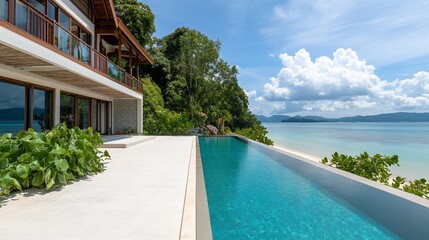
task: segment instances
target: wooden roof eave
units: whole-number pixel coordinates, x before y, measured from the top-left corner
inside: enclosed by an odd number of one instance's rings
[[[131,33],[122,21],[118,18],[117,19],[118,23],[118,27],[120,31],[120,35],[121,34],[129,40],[129,41],[137,51],[139,55],[143,57],[149,64],[153,65],[154,62],[147,52],[144,49],[138,41]]]
[[[108,2],[110,7],[110,11],[112,12],[112,16],[115,24],[115,27],[118,27],[119,24],[118,21],[119,18],[117,17],[116,12],[114,5],[113,0],[105,0],[105,2]]]
[[[98,21],[105,22],[113,22],[116,29],[118,26],[118,18],[116,14],[116,10],[115,9],[113,0],[93,0],[94,10],[95,14],[97,18],[97,23]]]

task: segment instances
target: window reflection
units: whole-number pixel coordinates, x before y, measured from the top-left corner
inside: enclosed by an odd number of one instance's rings
[[[68,127],[74,127],[75,125],[75,107],[76,109],[75,102],[75,98],[74,96],[63,93],[61,93],[60,98],[60,121],[61,123],[65,123]]]
[[[6,21],[8,20],[8,11],[9,13],[8,6],[8,0],[0,0],[0,19],[2,19]]]
[[[27,30],[27,7],[22,4],[23,3],[17,2],[16,7],[16,16],[15,25],[25,31]]]
[[[58,10],[56,6],[54,5],[49,1],[48,2],[48,17],[53,20],[57,20],[57,14]]]
[[[52,128],[52,95],[53,97],[52,91],[49,91],[34,89],[34,98],[33,119],[32,128],[37,131],[43,131]]]
[[[89,124],[90,114],[90,99],[80,98],[78,100],[79,109],[78,107],[79,117],[79,125],[78,123],[79,128],[84,129],[82,128],[87,128],[91,125]]]
[[[0,135],[7,133],[17,134],[19,131],[24,130],[25,126],[24,118],[25,100],[25,87],[4,82],[0,82]]]
[[[38,10],[43,13],[45,13],[46,0],[28,0],[28,2]]]

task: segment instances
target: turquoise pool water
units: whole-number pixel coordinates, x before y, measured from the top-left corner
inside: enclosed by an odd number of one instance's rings
[[[200,137],[199,141],[210,214],[212,230],[214,239],[238,240],[243,239],[400,239],[384,227],[364,215],[344,201],[298,173],[294,170],[288,168],[277,158],[272,156],[272,151],[253,144],[248,144],[232,137],[216,138]],[[284,156],[282,160],[287,160],[288,156]]]

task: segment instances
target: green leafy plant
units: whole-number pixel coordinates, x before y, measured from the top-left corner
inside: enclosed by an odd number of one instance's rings
[[[328,160],[326,157],[320,161],[324,164],[341,169],[360,176],[376,181],[387,184],[391,175],[389,167],[393,165],[399,165],[399,160],[397,155],[389,156],[383,156],[379,154],[375,154],[374,156],[368,156],[370,155],[366,152],[354,157],[349,156],[335,152],[332,156],[332,160]]]
[[[389,167],[393,165],[399,166],[399,159],[397,155],[389,156],[383,156],[379,154],[375,154],[374,156],[369,156],[367,152],[354,157],[341,154],[335,152],[330,160],[326,157],[321,160],[321,163],[344,170],[357,175],[376,181],[380,182],[398,189],[401,189],[405,191],[427,199],[429,199],[429,183],[424,179],[405,182],[406,178],[398,176],[394,179],[390,179],[391,175]],[[391,181],[391,184],[388,182]]]
[[[12,138],[12,134],[5,134],[0,137],[0,196],[7,195],[16,190],[21,190],[32,187],[51,189],[66,184],[70,181],[79,177],[94,173],[98,173],[104,170],[103,160],[110,158],[108,151],[102,152],[96,148],[102,144],[101,136],[91,128],[81,130],[77,127],[69,129],[65,124],[59,124],[54,129],[40,133],[36,132],[32,129],[18,133],[16,138]]]
[[[403,186],[403,190],[407,192],[411,193],[424,198],[429,199],[429,183],[427,183],[426,179],[417,179],[419,180],[410,181],[405,185]]]
[[[259,125],[254,125],[253,127],[249,128],[240,129],[236,129],[235,133],[241,135],[245,136],[253,140],[263,143],[267,145],[273,145],[273,141],[266,136],[266,134],[269,132],[263,126]]]
[[[134,128],[130,127],[126,127],[128,128],[123,129],[123,134],[127,134],[128,135],[136,133],[135,132]]]
[[[394,179],[393,180],[392,187],[397,188],[398,188],[403,184],[405,183],[405,178],[398,176]]]

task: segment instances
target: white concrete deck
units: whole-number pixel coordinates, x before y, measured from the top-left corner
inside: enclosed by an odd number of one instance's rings
[[[29,190],[1,201],[0,216],[0,239],[42,239],[46,240],[69,239],[83,240],[88,239],[152,239],[159,240],[180,238],[185,197],[191,153],[194,137],[156,137],[155,139],[131,147],[120,149],[108,149],[113,159],[107,162],[105,172],[70,184],[57,191],[47,192],[39,190]]]
[[[102,136],[104,144],[100,147],[105,148],[125,148],[129,147],[148,141],[152,140],[156,137],[154,136],[145,136],[135,135],[137,136],[129,135],[109,135],[105,136]]]

